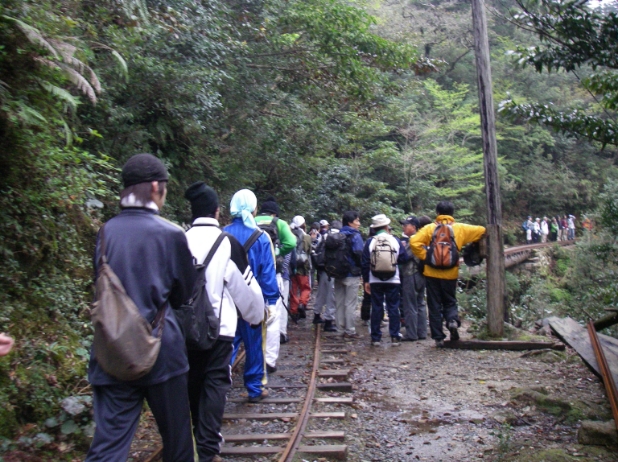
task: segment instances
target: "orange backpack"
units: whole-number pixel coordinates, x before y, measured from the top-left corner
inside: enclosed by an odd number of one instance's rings
[[[432,238],[427,251],[425,262],[428,266],[438,269],[449,269],[458,265],[459,261],[459,252],[455,240],[454,231],[451,225],[446,223],[436,223],[437,225],[433,233]]]

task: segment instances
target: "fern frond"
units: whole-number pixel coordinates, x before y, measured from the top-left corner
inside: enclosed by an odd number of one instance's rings
[[[41,125],[41,123],[47,123],[47,120],[37,111],[24,103],[18,100],[16,103],[19,109],[17,115],[25,124],[32,125]]]
[[[57,39],[48,39],[49,43],[58,51],[62,58],[65,62],[69,62],[73,59],[75,52],[77,49],[74,45]]]
[[[35,28],[18,19],[3,15],[2,14],[2,18],[15,22],[20,31],[24,34],[31,43],[40,45],[48,50],[56,59],[60,59],[60,56],[58,52],[46,38]]]
[[[129,79],[128,72],[128,67],[127,63],[120,53],[114,49],[108,46],[98,42],[91,42],[93,46],[92,47],[106,50],[111,52],[112,56],[116,59],[120,66],[124,77],[127,83]]]
[[[87,74],[91,85],[97,93],[101,93],[102,88],[99,80],[92,68],[82,61],[74,56],[77,49],[75,46],[69,43],[55,39],[50,39],[49,41],[59,52],[62,57],[62,61],[69,65],[82,75]]]
[[[126,83],[129,79],[128,66],[126,62],[122,56],[116,50],[112,50],[111,52],[112,54],[116,59],[120,65],[123,71],[123,74],[125,78]]]
[[[67,104],[74,110],[80,104],[79,100],[72,95],[66,90],[43,80],[39,80],[39,84],[53,96],[59,98]]]
[[[61,118],[61,122],[62,122],[65,134],[66,146],[71,146],[73,142],[73,133],[71,129],[67,123],[64,119],[65,118]]]
[[[85,77],[72,67],[64,63],[58,63],[58,65],[64,72],[67,77],[73,84],[77,86],[78,90],[87,96],[93,104],[96,104],[97,100],[95,89],[88,81]]]

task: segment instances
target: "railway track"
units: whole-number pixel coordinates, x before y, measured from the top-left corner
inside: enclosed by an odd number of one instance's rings
[[[222,449],[222,455],[226,461],[249,457],[270,455],[281,461],[291,461],[296,454],[311,454],[318,457],[332,459],[346,459],[347,446],[343,442],[345,434],[341,424],[346,418],[345,408],[353,403],[352,386],[347,380],[350,370],[345,368],[348,347],[341,337],[322,332],[320,326],[313,326],[308,320],[289,327],[291,342],[282,346],[278,366],[278,371],[270,376],[268,385],[269,397],[259,403],[249,404],[246,399],[240,373],[235,377],[235,385],[227,404],[222,431],[226,442]]]
[[[249,403],[242,379],[243,351],[239,355],[233,367],[233,387],[229,395],[223,420],[222,433],[225,440],[221,453],[225,461],[245,460],[256,457],[265,457],[282,462],[292,461],[296,455],[312,455],[316,458],[345,460],[348,447],[344,444],[345,434],[345,420],[349,417],[347,411],[353,403],[352,384],[347,381],[350,371],[346,366],[349,350],[343,338],[333,333],[324,333],[319,325],[312,325],[309,314],[306,320],[288,326],[291,342],[282,345],[276,373],[269,375],[266,388],[270,395],[258,403]],[[142,462],[153,462],[161,460],[162,447],[157,445],[156,449],[138,460]]]

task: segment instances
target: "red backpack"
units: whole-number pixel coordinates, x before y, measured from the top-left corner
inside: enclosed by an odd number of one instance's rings
[[[431,241],[428,247],[425,262],[429,266],[438,269],[449,269],[458,265],[459,261],[459,252],[455,240],[454,231],[451,225],[446,223],[436,223],[437,225],[433,233]]]

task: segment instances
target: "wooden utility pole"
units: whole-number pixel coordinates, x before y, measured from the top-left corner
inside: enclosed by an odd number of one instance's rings
[[[505,309],[505,272],[503,243],[501,223],[502,219],[500,190],[497,163],[497,145],[495,131],[495,119],[493,102],[489,47],[485,12],[483,0],[471,0],[475,48],[480,113],[484,161],[485,181],[487,204],[487,218],[488,222],[487,231],[488,246],[487,267],[487,315],[489,332],[491,336],[502,336],[504,332],[503,324]]]

